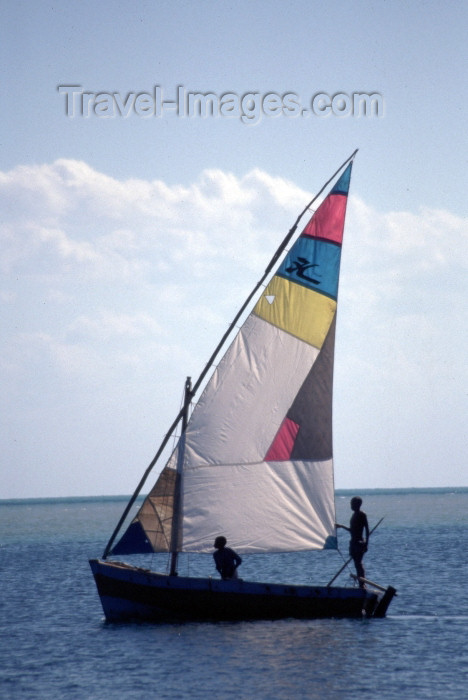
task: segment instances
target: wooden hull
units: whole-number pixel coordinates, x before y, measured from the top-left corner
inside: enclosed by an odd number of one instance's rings
[[[261,583],[238,580],[224,581],[216,579],[170,576],[116,562],[91,560],[90,564],[97,586],[106,619],[113,622],[136,619],[150,621],[217,621],[295,618],[305,619],[335,617],[340,618],[384,617],[395,591],[390,586],[384,593],[372,592],[358,588],[319,587]]]

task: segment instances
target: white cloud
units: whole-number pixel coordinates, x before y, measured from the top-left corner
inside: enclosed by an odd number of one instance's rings
[[[124,336],[128,338],[137,338],[152,335],[160,334],[162,331],[161,326],[151,317],[146,313],[137,313],[132,316],[127,314],[116,314],[105,310],[100,312],[96,317],[90,318],[82,315],[76,318],[69,326],[67,330],[67,335],[80,336],[87,338],[91,337],[100,340],[107,340],[114,337],[117,338]]]
[[[357,244],[353,246],[348,237],[347,245],[351,244],[351,255],[354,250],[353,263],[359,271],[371,263],[374,270],[394,276],[402,273],[415,278],[419,275],[435,273],[434,282],[437,286],[437,275],[450,268],[461,270],[468,267],[467,237],[468,233],[468,220],[440,210],[423,208],[417,213],[400,211],[385,213],[377,212],[357,197],[351,197],[350,208],[350,225],[355,228],[358,236]]]
[[[120,181],[98,172],[85,163],[61,159],[49,165],[20,167],[0,175],[0,202],[4,208],[1,298],[3,320],[2,382],[13,403],[10,413],[19,431],[26,436],[50,429],[51,413],[63,404],[72,423],[104,426],[114,413],[144,441],[149,437],[138,426],[141,405],[152,406],[148,423],[162,432],[172,420],[173,401],[156,398],[178,396],[185,374],[199,372],[214,346],[311,195],[291,183],[256,169],[241,177],[218,170],[203,171],[193,184],[170,186],[160,181]],[[338,443],[343,440],[362,450],[366,427],[345,417],[350,404],[380,425],[413,423],[415,435],[422,441],[423,424],[418,419],[432,400],[460,414],[464,394],[460,387],[466,372],[464,349],[467,249],[466,221],[449,212],[437,210],[379,212],[357,196],[350,197],[342,265],[338,338],[337,393],[340,402],[336,412],[350,426],[336,430]],[[71,433],[67,450],[78,464],[90,455],[81,456],[81,441]],[[24,462],[17,443],[4,446],[5,460]],[[450,420],[437,432],[444,441],[451,432]],[[402,405],[397,393],[404,394],[411,392]],[[122,411],[131,402],[134,412]],[[112,459],[120,462],[118,447]]]

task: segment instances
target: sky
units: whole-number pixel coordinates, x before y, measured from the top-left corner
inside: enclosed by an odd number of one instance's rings
[[[334,419],[335,487],[345,489],[468,486],[466,422],[467,396],[466,328],[467,324],[467,66],[466,33],[468,6],[463,2],[338,1],[201,2],[123,0],[79,3],[5,0],[0,9],[0,50],[2,69],[0,154],[1,268],[1,499],[131,494],[180,408],[186,375],[197,378],[217,343],[300,211],[356,148],[342,258],[335,366]],[[214,114],[198,115],[196,94],[211,95]],[[354,95],[374,96],[365,111],[355,100]]]

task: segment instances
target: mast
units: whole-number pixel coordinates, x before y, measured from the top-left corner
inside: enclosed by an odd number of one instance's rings
[[[177,576],[177,567],[178,549],[181,515],[181,483],[185,450],[185,433],[188,421],[188,414],[192,395],[191,377],[187,377],[185,385],[185,391],[182,418],[182,429],[179,444],[177,464],[177,470],[174,499],[173,517],[171,531],[171,559],[170,576]]]

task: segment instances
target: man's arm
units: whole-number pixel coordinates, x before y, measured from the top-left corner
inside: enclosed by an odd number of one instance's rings
[[[367,547],[369,539],[369,528],[368,523],[367,516],[365,516],[364,524],[365,536],[365,543],[366,547]]]

